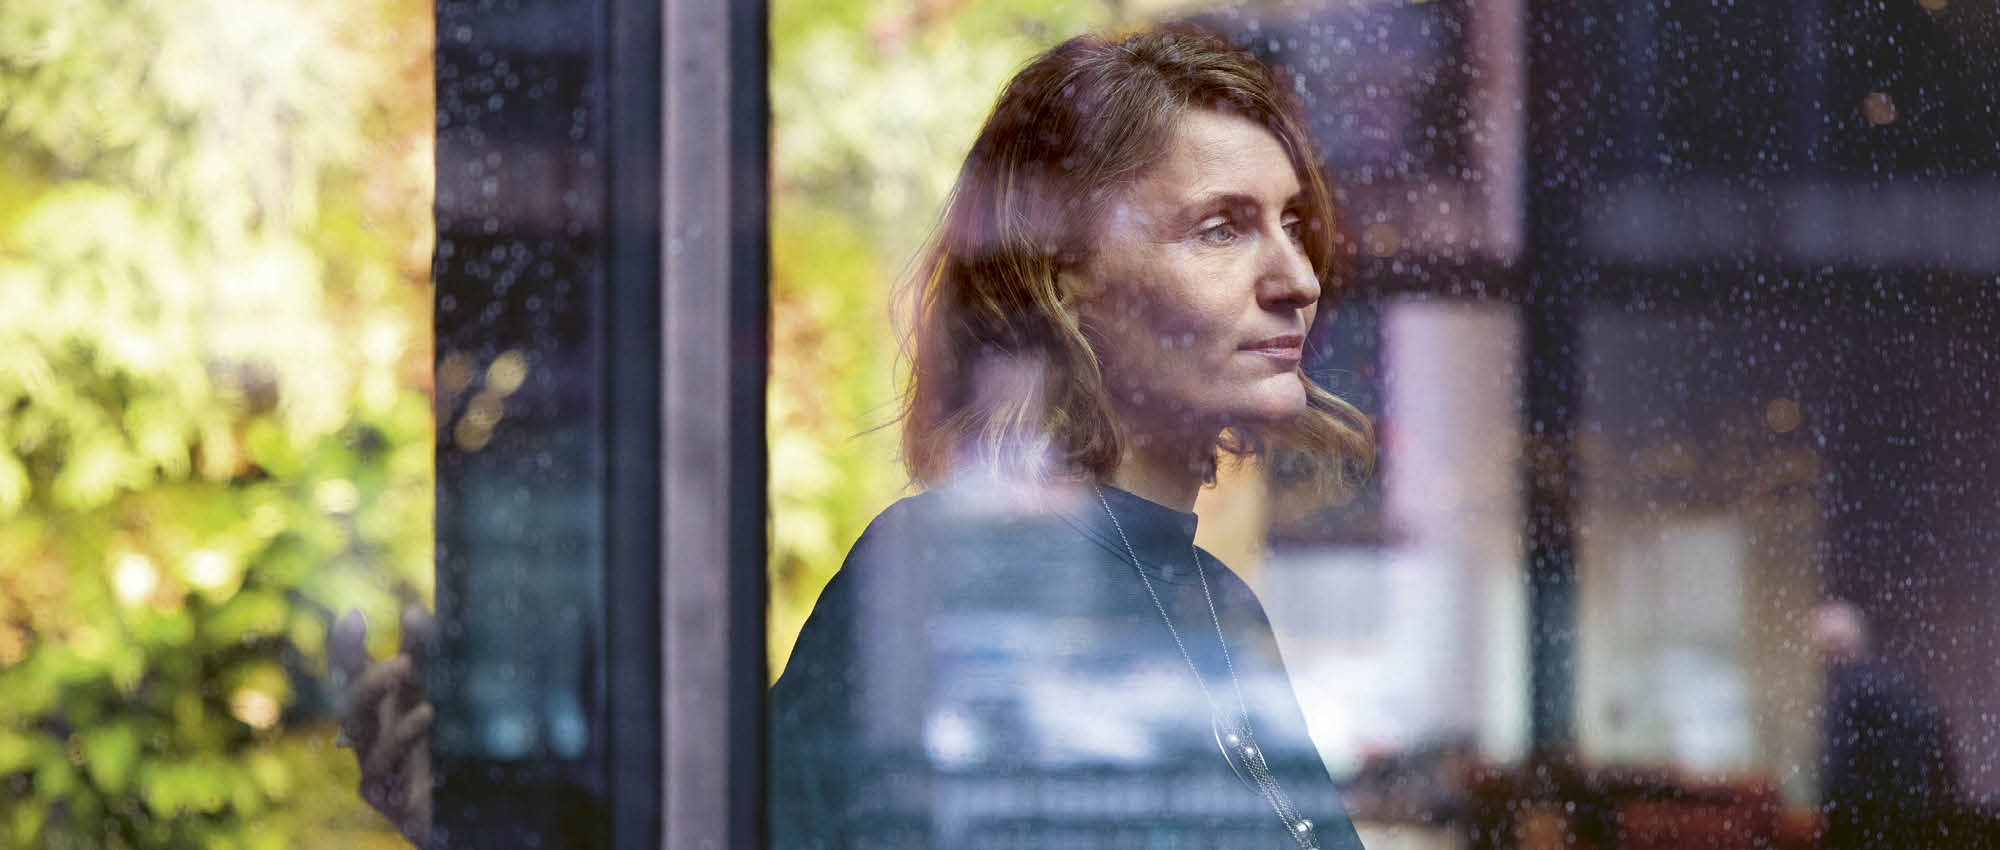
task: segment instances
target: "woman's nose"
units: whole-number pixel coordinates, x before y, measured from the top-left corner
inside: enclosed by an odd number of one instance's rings
[[[1317,304],[1321,290],[1318,276],[1305,254],[1303,246],[1279,228],[1276,232],[1276,238],[1266,240],[1265,265],[1261,275],[1259,297],[1266,307],[1272,309],[1295,309]]]

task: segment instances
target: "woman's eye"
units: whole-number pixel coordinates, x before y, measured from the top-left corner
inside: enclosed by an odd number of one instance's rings
[[[1294,243],[1303,244],[1304,223],[1302,219],[1292,217],[1285,220],[1282,226],[1285,233]]]
[[[1227,219],[1211,219],[1204,222],[1198,236],[1202,241],[1212,244],[1226,244],[1234,240],[1238,234],[1234,224]]]

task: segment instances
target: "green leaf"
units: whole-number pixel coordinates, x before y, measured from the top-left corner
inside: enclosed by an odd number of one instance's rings
[[[222,758],[209,754],[203,754],[190,763],[182,766],[181,781],[186,784],[189,794],[188,802],[195,811],[209,813],[222,811],[228,804],[230,795],[233,790],[235,768]]]
[[[11,833],[15,841],[21,842],[20,846],[35,846],[43,828],[49,811],[46,807],[34,805],[22,805],[14,807],[10,815],[10,823]]]
[[[187,808],[183,785],[177,780],[178,766],[164,763],[146,763],[139,766],[136,772],[137,788],[140,797],[149,809],[163,817],[172,817]]]
[[[122,794],[126,790],[139,750],[139,738],[134,728],[128,723],[118,723],[81,732],[85,757],[85,769],[93,783],[98,787],[112,794]]]
[[[269,590],[249,589],[235,595],[201,623],[199,630],[202,643],[207,648],[232,646],[261,637],[279,634],[285,630],[291,606],[281,594]]]
[[[251,754],[247,760],[247,765],[250,773],[264,794],[272,798],[282,798],[289,795],[294,784],[291,770],[280,756],[268,750],[260,750]]]
[[[59,800],[69,798],[79,788],[78,775],[67,759],[66,753],[58,749],[52,752],[44,753],[36,768],[35,785],[38,795]]]
[[[260,418],[250,427],[247,437],[247,449],[252,460],[275,478],[294,478],[300,473],[302,460],[300,452],[283,428],[270,418]]]
[[[54,707],[61,694],[59,660],[48,653],[37,652],[12,668],[0,670],[0,710],[14,717],[38,717]]]
[[[28,770],[45,758],[61,755],[55,742],[46,736],[25,734],[0,728],[0,777]]]
[[[131,618],[130,627],[134,639],[145,647],[156,650],[181,648],[191,642],[195,633],[195,623],[192,614],[185,609],[176,607],[168,610],[142,609]]]
[[[31,491],[31,484],[26,469],[15,455],[8,451],[0,450],[0,520],[17,513],[26,503]]]
[[[129,459],[117,440],[109,434],[98,433],[80,438],[72,450],[69,462],[54,482],[54,495],[58,503],[75,510],[88,510],[101,506],[117,494],[121,486],[132,482]]]

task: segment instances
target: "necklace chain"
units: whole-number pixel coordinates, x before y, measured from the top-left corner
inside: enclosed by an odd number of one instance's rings
[[[1245,699],[1227,645],[1226,639],[1198,549],[1190,545],[1190,551],[1238,704],[1238,721],[1229,723],[1227,736],[1222,732],[1222,712],[1179,632],[1139,559],[1115,512],[1109,506],[1100,486],[1093,484],[1093,490],[1125,549],[1150,598],[1210,707],[1212,722],[1216,729],[1219,747],[1239,747],[1237,754],[1248,769],[1261,794],[1273,808],[1287,832],[1303,850],[1317,850],[1312,822],[1300,815],[1271,772],[1261,749],[1256,746]]]

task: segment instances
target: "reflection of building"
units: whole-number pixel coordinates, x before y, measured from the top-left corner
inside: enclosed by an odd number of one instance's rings
[[[1818,663],[1800,637],[1802,618],[1823,591],[1812,564],[1822,533],[1819,484],[1826,470],[1808,428],[1801,428],[1793,396],[1812,388],[1785,373],[1814,357],[1814,342],[1803,334],[1774,339],[1770,330],[1744,320],[1717,320],[1701,333],[1672,333],[1661,323],[1606,314],[1591,317],[1584,337],[1595,355],[1588,373],[1588,422],[1580,451],[1586,465],[1582,511],[1581,644],[1577,717],[1583,751],[1594,758],[1630,763],[1672,764],[1709,774],[1754,774],[1778,777],[1794,803],[1811,800],[1817,720],[1797,707],[1815,704]],[[1772,345],[1792,350],[1790,357],[1758,356]]]
[[[1990,74],[1991,34],[1950,4],[1769,7],[1729,14],[1652,4],[1355,5],[1215,18],[1256,48],[1299,66],[1361,241],[1366,324],[1331,331],[1377,336],[1385,454],[1377,529],[1359,537],[1311,525],[1315,511],[1274,504],[1280,547],[1257,580],[1287,602],[1275,614],[1301,669],[1338,670],[1343,689],[1324,688],[1323,747],[1336,764],[1466,734],[1492,759],[1536,750],[1675,776],[1742,779],[1796,808],[1814,801],[1821,669],[1803,643],[1803,614],[1827,594],[1859,599],[1884,625],[1891,651],[1935,685],[1947,716],[1987,717],[2000,699],[1990,653],[2000,629],[1989,613],[2000,588],[1985,520],[1999,496],[1985,390],[2000,353],[1993,241],[1970,230],[2000,210]],[[2000,807],[2000,778],[1969,768],[1961,778],[1974,808]],[[1956,725],[1959,765],[1991,763],[2000,749]],[[1450,73],[1398,74],[1443,55],[1460,64]],[[1457,110],[1450,127],[1398,97]],[[1378,37],[1356,41],[1336,20],[1368,21]],[[1409,139],[1411,130],[1442,143],[1371,146],[1367,140]],[[1350,74],[1341,63],[1360,53],[1379,67]]]
[[[1312,717],[1320,746],[1336,769],[1352,772],[1370,754],[1399,752],[1444,741],[1473,740],[1489,760],[1515,759],[1525,750],[1523,620],[1517,573],[1519,499],[1514,467],[1521,440],[1513,424],[1519,404],[1518,382],[1494,379],[1491,367],[1519,358],[1514,319],[1505,311],[1476,305],[1397,303],[1384,308],[1381,325],[1384,392],[1381,541],[1376,545],[1329,547],[1300,540],[1281,547],[1262,577],[1275,624],[1296,664],[1301,697],[1325,713]]]
[[[654,574],[658,565],[605,566],[622,558],[614,532],[624,511],[607,459],[630,451],[609,449],[610,421],[637,399],[617,386],[602,351],[612,343],[604,313],[622,290],[607,279],[620,264],[603,253],[608,210],[605,161],[616,158],[601,113],[606,38],[589,14],[563,4],[532,0],[500,10],[439,3],[435,312],[437,371],[437,597],[443,661],[430,670],[431,699],[437,709],[431,744],[438,768],[437,819],[453,846],[600,845],[613,828],[598,817],[626,793],[645,794],[636,780],[607,781],[644,733],[624,731],[622,749],[607,746],[616,705],[640,706],[616,660],[634,653],[629,645],[607,652],[608,636],[619,632],[619,590],[635,569]]]

